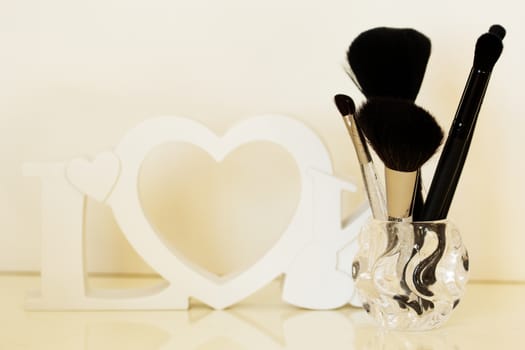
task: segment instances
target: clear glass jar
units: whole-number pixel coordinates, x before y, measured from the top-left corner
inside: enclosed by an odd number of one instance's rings
[[[462,242],[458,229],[450,221],[406,222],[382,221],[372,219],[368,221],[361,230],[359,237],[359,249],[354,259],[352,272],[358,293],[365,310],[385,328],[403,330],[425,330],[437,327],[446,321],[463,296],[468,278],[468,253]]]

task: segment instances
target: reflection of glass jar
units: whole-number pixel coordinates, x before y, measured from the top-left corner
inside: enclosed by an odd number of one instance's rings
[[[401,222],[370,220],[361,230],[359,238],[359,248],[353,263],[352,270],[357,289],[365,310],[383,326],[388,328],[410,330],[423,330],[437,327],[447,320],[451,312],[457,305],[464,292],[468,277],[468,255],[457,229],[450,221],[408,222]]]
[[[355,348],[362,350],[375,350],[379,349],[384,350],[416,349],[419,350],[456,350],[460,347],[454,342],[457,340],[450,336],[448,330],[444,332],[437,330],[430,332],[407,332],[393,331],[382,329],[377,330],[375,331],[370,331],[366,334],[356,333],[363,337],[355,342]]]

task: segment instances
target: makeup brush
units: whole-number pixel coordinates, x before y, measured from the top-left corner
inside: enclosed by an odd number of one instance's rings
[[[503,45],[500,37],[492,33],[485,33],[477,39],[473,64],[455,116],[434,174],[424,207],[421,220],[434,220],[446,218],[466,159],[477,119],[493,68],[502,53]]]
[[[368,99],[358,110],[355,117],[358,125],[379,157],[384,162],[385,168],[387,211],[389,220],[402,221],[411,217],[415,190],[418,178],[417,174],[422,165],[434,154],[441,143],[443,136],[443,132],[433,117],[426,111],[409,100],[390,98],[376,98]]]
[[[401,28],[377,27],[361,33],[351,44],[347,52],[347,61],[349,65],[348,73],[354,82],[361,90],[366,97],[396,97],[409,99],[414,101],[419,91],[424,76],[431,51],[431,42],[425,35],[411,28]],[[413,210],[414,219],[420,216],[424,203],[421,181],[417,181]]]
[[[372,213],[374,218],[380,220],[386,220],[387,216],[386,212],[384,191],[379,180],[365,139],[355,122],[354,116],[355,110],[355,104],[352,98],[343,94],[337,94],[334,98],[335,103],[339,111],[342,116],[349,135],[353,143],[359,164],[366,192]]]
[[[401,28],[377,27],[361,33],[353,40],[347,52],[347,59],[350,70],[349,74],[366,97],[393,97],[407,99],[414,101],[419,91],[423,79],[430,54],[431,46],[430,40],[423,34],[411,28]]]

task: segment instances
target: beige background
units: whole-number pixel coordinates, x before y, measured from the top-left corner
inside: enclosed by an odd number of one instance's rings
[[[501,23],[508,29],[504,52],[497,65],[488,90],[469,158],[450,216],[459,225],[471,254],[472,278],[480,280],[525,280],[524,237],[520,221],[525,193],[522,131],[525,126],[521,104],[524,75],[522,67],[524,47],[521,4],[517,1],[452,1],[424,2],[411,0],[389,1],[281,1],[79,0],[1,1],[0,7],[0,271],[38,271],[39,263],[40,188],[37,180],[21,176],[21,165],[27,161],[63,161],[79,155],[91,155],[112,148],[128,130],[142,120],[159,115],[185,116],[203,122],[220,135],[236,122],[252,116],[269,113],[286,115],[298,119],[315,129],[332,154],[336,175],[362,184],[353,150],[331,97],[342,91],[360,102],[364,99],[342,70],[345,52],[352,39],[364,30],[377,26],[413,27],[431,38],[433,50],[417,103],[433,113],[447,131],[471,66],[475,39],[493,23]],[[187,145],[167,145],[152,152],[144,166],[140,184],[146,213],[161,232],[179,251],[219,275],[251,263],[275,242],[293,211],[300,186],[292,159],[278,146],[260,143],[242,146],[218,166],[206,153]],[[101,272],[151,272],[129,247],[114,222],[108,209],[98,203],[89,201],[87,213],[87,247],[89,271]],[[343,216],[349,215],[364,196],[362,191],[343,197]],[[427,184],[436,159],[425,168]]]

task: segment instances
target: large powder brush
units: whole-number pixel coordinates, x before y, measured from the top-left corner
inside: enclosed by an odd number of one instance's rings
[[[420,89],[424,77],[431,52],[431,42],[429,38],[417,30],[410,28],[377,27],[363,32],[353,40],[347,52],[348,73],[354,82],[367,98],[374,97],[387,97],[408,99],[414,101]],[[424,203],[421,180],[418,180],[415,194],[414,207],[414,219],[420,216]]]
[[[432,115],[409,100],[390,98],[370,98],[358,109],[355,116],[356,121],[369,143],[385,166],[385,174],[388,219],[399,221],[411,218],[415,191],[418,180],[418,173],[423,164],[431,158],[439,147],[443,139],[443,131]]]

